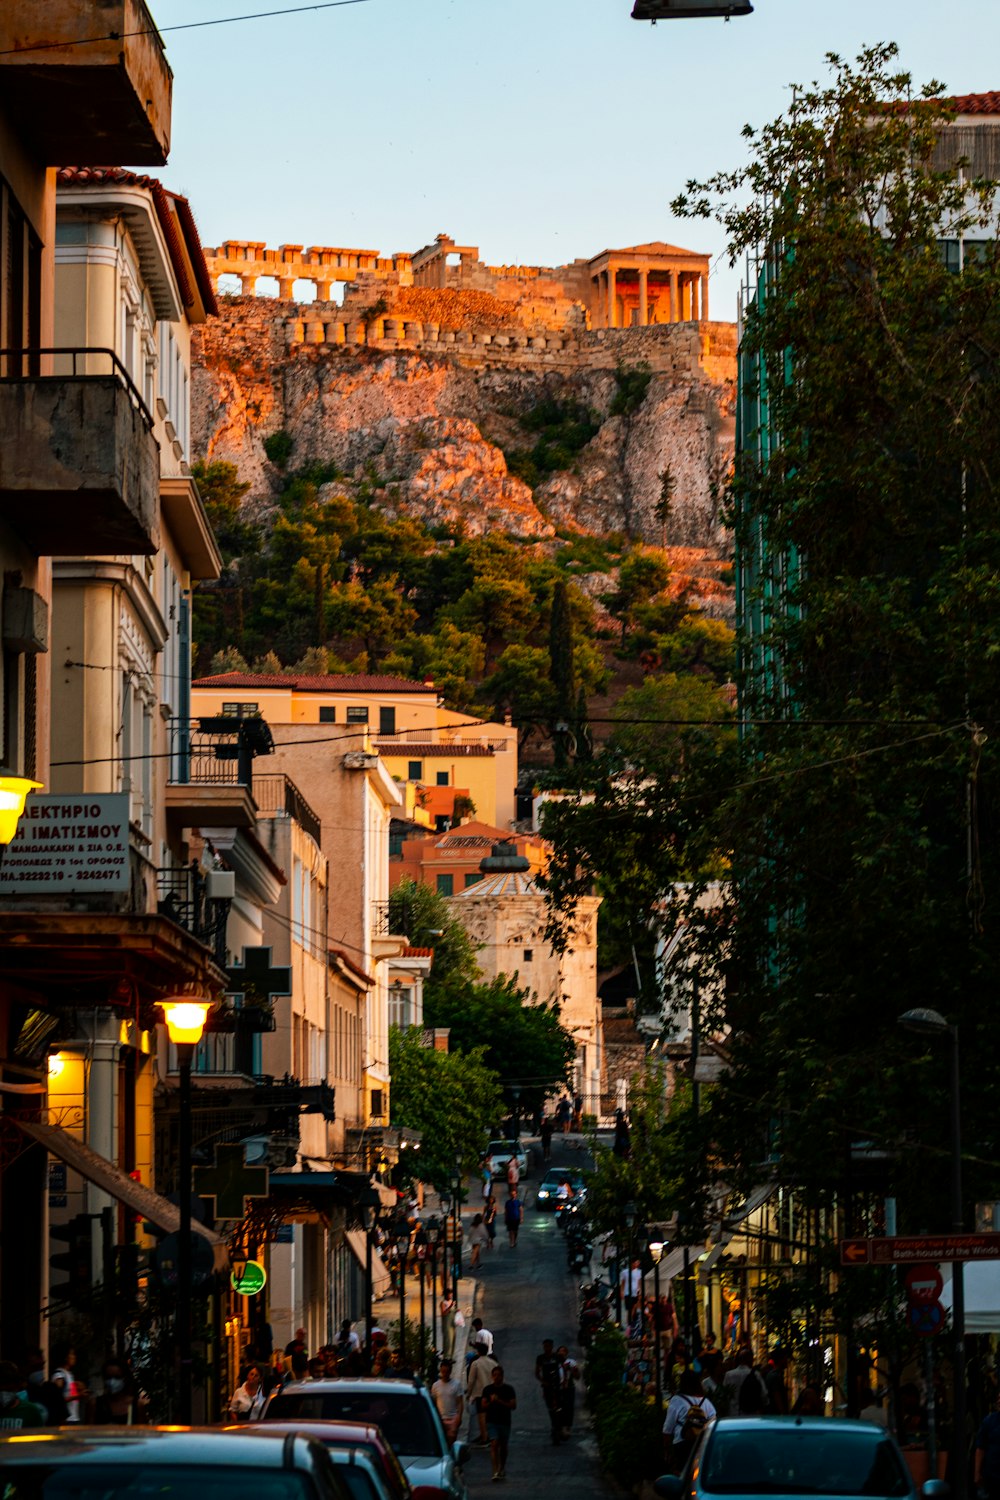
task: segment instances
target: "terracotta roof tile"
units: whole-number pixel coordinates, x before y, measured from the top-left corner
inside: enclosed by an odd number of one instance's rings
[[[948,102],[953,105],[958,113],[964,115],[974,114],[979,115],[1000,115],[1000,91],[991,91],[982,93],[952,96]]]
[[[401,742],[395,739],[391,741],[380,740],[376,737],[373,743],[380,754],[396,758],[409,757],[416,757],[428,759],[477,756],[492,757],[496,752],[489,746],[456,742]]]
[[[192,685],[207,688],[280,689],[284,688],[299,691],[332,692],[420,692],[425,693],[434,692],[434,685],[387,675],[365,674],[332,674],[320,675],[264,674],[231,672],[198,678]]]
[[[434,947],[429,947],[407,946],[402,953],[401,957],[418,958],[424,958],[433,957],[434,951]]]

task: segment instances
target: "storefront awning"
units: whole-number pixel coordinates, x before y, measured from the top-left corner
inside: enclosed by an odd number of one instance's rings
[[[377,1249],[373,1246],[372,1255],[372,1269],[373,1297],[377,1299],[385,1295],[391,1285],[391,1277]],[[365,1231],[357,1229],[349,1229],[345,1231],[347,1242],[364,1272],[366,1269],[366,1260],[367,1252]]]
[[[661,1293],[665,1292],[668,1282],[683,1273],[685,1249],[688,1257],[690,1273],[694,1275],[698,1267],[698,1258],[706,1253],[704,1244],[673,1248],[661,1261],[659,1267],[659,1280]],[[656,1274],[651,1270],[645,1275],[645,1285],[648,1291],[654,1291]]]
[[[166,1233],[177,1233],[180,1228],[180,1209],[146,1185],[132,1178],[118,1167],[59,1126],[16,1120],[17,1127],[93,1184],[127,1206]],[[211,1243],[215,1254],[215,1269],[220,1270],[228,1266],[228,1248],[225,1240],[206,1226],[192,1218],[191,1229]]]
[[[749,1196],[744,1203],[723,1217],[722,1224],[722,1229],[732,1231],[736,1229],[768,1200],[777,1187],[776,1182],[770,1182],[755,1189]]]

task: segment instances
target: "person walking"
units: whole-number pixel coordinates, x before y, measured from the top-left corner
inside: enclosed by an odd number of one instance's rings
[[[578,1363],[570,1357],[568,1347],[562,1344],[557,1351],[561,1366],[561,1420],[563,1437],[570,1437],[572,1429],[575,1411],[576,1387],[581,1378],[581,1372]]]
[[[495,1198],[492,1191],[484,1202],[483,1213],[483,1220],[489,1239],[488,1249],[492,1249],[496,1238],[496,1225],[497,1207]]]
[[[556,1112],[559,1127],[562,1133],[568,1133],[572,1114],[572,1106],[568,1096],[564,1095],[559,1101]]]
[[[487,1354],[485,1342],[476,1345],[478,1352],[468,1369],[466,1380],[466,1397],[477,1422],[479,1435],[476,1441],[478,1445],[484,1447],[488,1445],[485,1411],[482,1405],[482,1397],[486,1388],[491,1382],[493,1370],[497,1368],[497,1362]],[[472,1420],[470,1416],[470,1437],[472,1428]]]
[[[472,1339],[475,1344],[485,1343],[487,1354],[494,1356],[494,1337],[492,1332],[484,1326],[483,1321],[479,1316],[472,1319]]]
[[[704,1426],[716,1416],[716,1409],[703,1391],[700,1378],[693,1369],[686,1369],[680,1379],[678,1393],[671,1397],[665,1416],[663,1427],[664,1456],[672,1473],[679,1476]]]
[[[508,1162],[506,1172],[506,1177],[508,1188],[508,1195],[516,1193],[520,1180],[520,1170],[516,1155],[512,1154]]]
[[[431,1388],[431,1394],[437,1408],[449,1443],[454,1443],[458,1439],[464,1407],[464,1395],[461,1383],[453,1375],[453,1360],[445,1359],[440,1363],[438,1380],[434,1382]]]
[[[469,1266],[472,1271],[480,1268],[481,1254],[484,1248],[489,1248],[490,1241],[483,1214],[477,1213],[473,1218],[470,1230],[469,1242],[471,1249]]]
[[[515,1189],[507,1200],[504,1207],[504,1217],[509,1239],[510,1249],[516,1248],[519,1231],[523,1217],[523,1207]]]
[[[552,1444],[558,1444],[562,1438],[562,1364],[551,1339],[544,1339],[541,1353],[535,1359],[535,1375],[540,1385],[543,1397],[549,1415]]]
[[[505,1382],[503,1367],[497,1364],[492,1372],[490,1384],[485,1390],[482,1398],[485,1416],[487,1434],[490,1444],[494,1482],[504,1479],[510,1441],[512,1414],[517,1405],[516,1394],[512,1386]]]
[[[540,1137],[544,1162],[549,1162],[551,1158],[551,1146],[554,1129],[554,1123],[551,1116],[546,1115],[541,1121],[540,1130]]]
[[[244,1382],[234,1393],[229,1406],[229,1416],[234,1422],[249,1422],[258,1420],[262,1414],[266,1401],[262,1383],[261,1371],[257,1365],[252,1365],[248,1370]]]

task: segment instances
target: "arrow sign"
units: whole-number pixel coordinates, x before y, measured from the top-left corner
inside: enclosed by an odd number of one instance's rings
[[[870,1241],[866,1239],[854,1239],[852,1240],[842,1240],[840,1245],[841,1255],[841,1264],[846,1265],[853,1265],[868,1264],[870,1260]]]

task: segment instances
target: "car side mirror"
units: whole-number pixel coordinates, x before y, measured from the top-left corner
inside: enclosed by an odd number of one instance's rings
[[[662,1475],[653,1482],[654,1493],[662,1500],[678,1500],[683,1493],[684,1488],[679,1477],[672,1475]]]
[[[951,1486],[944,1480],[935,1478],[926,1480],[921,1487],[920,1493],[924,1500],[946,1500],[951,1492]]]
[[[453,1456],[456,1464],[461,1467],[470,1459],[471,1451],[468,1445],[463,1442],[456,1442],[453,1446]]]

